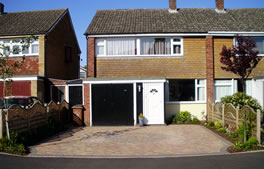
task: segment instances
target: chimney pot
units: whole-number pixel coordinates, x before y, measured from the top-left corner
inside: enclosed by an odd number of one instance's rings
[[[220,11],[224,11],[224,0],[216,0],[216,10]]]
[[[0,15],[4,14],[4,6],[1,2],[0,5]]]

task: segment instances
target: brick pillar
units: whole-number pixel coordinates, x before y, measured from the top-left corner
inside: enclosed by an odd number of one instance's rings
[[[84,90],[83,88],[84,92],[84,121],[85,125],[90,126],[90,84],[84,84]]]
[[[221,11],[224,10],[224,0],[216,0],[216,9]]]
[[[209,106],[209,100],[211,103],[214,102],[214,52],[213,37],[211,36],[206,36],[206,70],[207,88],[207,106]],[[208,112],[208,109],[207,110]]]
[[[87,77],[95,77],[95,38],[88,38],[88,44],[87,42],[88,47],[87,50],[88,48],[87,55],[88,55],[87,58],[87,66],[88,64],[87,68],[88,66],[87,70],[88,68],[87,73]]]

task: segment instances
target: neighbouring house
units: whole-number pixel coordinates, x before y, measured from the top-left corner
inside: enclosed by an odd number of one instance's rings
[[[264,8],[224,9],[224,0],[216,0],[216,9],[198,8],[177,8],[175,0],[169,0],[169,9],[148,9],[98,10],[85,33],[88,43],[88,67],[87,78],[82,80],[83,86],[84,121],[88,125],[136,125],[139,113],[143,113],[146,124],[163,124],[174,114],[180,111],[190,111],[192,115],[201,119],[205,118],[208,103],[220,100],[222,96],[231,95],[241,89],[238,77],[221,69],[220,55],[223,45],[230,47],[236,43],[235,35],[250,36],[256,41],[260,56],[264,56]],[[246,83],[246,93],[256,98],[263,107],[264,79],[264,60],[261,60]]]
[[[67,96],[64,94],[67,89],[66,84],[66,80],[77,79],[79,78],[80,58],[80,53],[81,53],[72,23],[69,11],[68,9],[42,10],[38,11],[12,12],[4,12],[4,5],[0,2],[0,43],[10,47],[10,49],[17,48],[21,48],[21,44],[14,41],[33,35],[37,37],[37,38],[28,48],[21,52],[13,53],[8,60],[11,62],[22,57],[24,54],[25,58],[25,62],[22,68],[16,71],[14,77],[12,78],[13,82],[12,91],[13,95],[36,96],[41,100],[47,102],[51,99],[56,101],[67,100]],[[2,88],[4,87],[0,83],[0,97],[3,96]]]
[[[84,67],[80,67],[80,78],[82,78],[82,79],[87,77],[87,69]]]

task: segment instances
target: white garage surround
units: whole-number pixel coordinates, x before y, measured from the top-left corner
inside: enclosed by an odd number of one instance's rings
[[[137,83],[142,83],[143,85],[143,115],[145,119],[144,120],[145,124],[165,124],[164,113],[164,84],[167,80],[163,78],[157,78],[135,79],[126,79],[104,78],[88,78],[83,80],[83,84],[90,84],[90,93],[92,93],[92,90],[91,85],[94,84],[133,84],[133,96],[134,102],[133,100],[134,106],[133,105],[134,121],[134,125],[138,124],[137,123],[137,92],[138,88],[136,87]],[[93,112],[92,111],[92,97],[91,99],[92,94],[90,94],[90,126],[93,126],[92,117]]]

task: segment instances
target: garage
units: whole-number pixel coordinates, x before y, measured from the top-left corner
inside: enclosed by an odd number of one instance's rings
[[[92,121],[94,126],[113,126],[130,125],[134,125],[134,118],[133,111],[134,113],[133,104],[133,84],[93,84],[91,85],[92,91]]]

